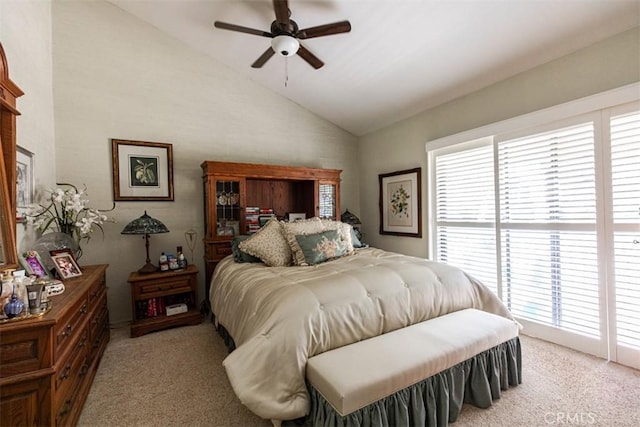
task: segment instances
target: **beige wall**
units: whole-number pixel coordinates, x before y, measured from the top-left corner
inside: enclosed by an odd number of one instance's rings
[[[110,207],[112,199],[110,138],[165,142],[174,144],[175,202],[120,202],[112,214],[118,223],[106,225],[104,241],[99,235],[86,245],[81,264],[109,263],[109,303],[113,322],[130,320],[130,299],[126,276],[144,263],[144,247],[141,239],[119,234],[126,223],[146,210],[166,223],[171,233],[152,237],[151,249],[154,260],[162,250],[174,250],[177,244],[185,245],[184,231],[194,227],[202,238],[202,193],[199,164],[207,159],[303,165],[343,169],[342,206],[362,217],[366,242],[382,248],[426,257],[427,253],[426,231],[422,239],[378,235],[378,174],[421,166],[423,170],[423,209],[426,223],[426,141],[631,83],[640,81],[640,30],[632,30],[371,134],[356,140],[353,136],[207,58],[106,2],[2,0],[0,4],[0,37],[8,57],[13,80],[27,93],[17,103],[23,115],[18,120],[18,143],[36,153],[36,179],[40,193],[58,180],[87,185],[93,207]],[[202,270],[202,245],[196,246],[195,261]],[[21,249],[28,247],[30,236],[22,237]]]
[[[19,105],[24,115],[20,118],[19,140],[36,153],[39,160],[38,180],[47,189],[57,181],[87,186],[92,207],[105,208],[112,204],[110,138],[173,143],[175,202],[119,202],[111,215],[117,223],[106,224],[104,240],[99,234],[83,245],[84,253],[79,264],[108,263],[109,306],[112,321],[117,323],[131,319],[130,291],[126,281],[128,274],[144,264],[144,245],[141,238],[120,235],[123,226],[146,211],[167,225],[171,233],[151,237],[151,256],[155,261],[162,251],[175,251],[177,244],[186,248],[184,232],[193,227],[201,240],[203,234],[203,207],[200,163],[204,160],[225,160],[322,167],[343,169],[342,200],[348,205],[359,206],[356,161],[357,141],[352,135],[200,54],[108,3],[100,1],[8,1],[2,0],[2,41],[7,49],[14,79],[27,93]],[[203,272],[203,247],[198,243],[195,253],[195,262]],[[200,298],[204,297],[204,276],[202,272]],[[53,122],[55,116],[55,144]]]
[[[51,29],[51,4],[46,1],[33,1],[1,0],[0,5],[0,41],[3,45],[9,65],[10,77],[26,94],[17,100],[18,109],[22,114],[17,120],[17,144],[34,153],[35,183],[36,193],[41,194],[55,182],[55,151],[52,78]],[[36,236],[20,223],[17,228],[18,249],[28,248]]]
[[[358,152],[361,196],[360,217],[363,223],[364,239],[369,244],[389,250],[424,257],[428,256],[427,229],[423,230],[423,239],[380,235],[378,231],[379,224],[378,199],[378,174],[418,167],[422,168],[422,185],[423,229],[427,224],[426,200],[427,194],[427,157],[424,146],[427,141],[450,135],[625,85],[640,81],[640,28],[635,28],[569,55],[530,70],[471,94],[427,111],[383,129],[360,138]]]

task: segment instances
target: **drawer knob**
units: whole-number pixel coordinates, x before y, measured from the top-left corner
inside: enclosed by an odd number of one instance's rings
[[[65,338],[70,336],[71,334],[72,329],[72,325],[70,324],[68,324],[66,328],[65,328],[61,334]]]
[[[68,379],[70,375],[71,365],[69,362],[64,368],[60,376],[60,379],[63,380]]]

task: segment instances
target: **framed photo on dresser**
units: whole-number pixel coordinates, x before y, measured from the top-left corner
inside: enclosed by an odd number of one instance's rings
[[[56,269],[61,279],[67,279],[77,277],[82,275],[82,271],[77,264],[72,254],[63,252],[58,254],[51,257],[54,263]]]

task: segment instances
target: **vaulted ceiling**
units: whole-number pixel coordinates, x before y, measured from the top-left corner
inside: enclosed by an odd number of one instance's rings
[[[301,29],[344,20],[350,20],[352,30],[347,33],[302,40],[302,45],[325,63],[317,71],[298,56],[286,58],[275,55],[260,68],[252,68],[251,64],[270,46],[271,38],[214,28],[214,21],[221,21],[268,32],[275,18],[272,0],[111,0],[110,2],[246,76],[356,135],[365,134],[582,48],[621,32],[640,25],[640,0],[289,0],[291,15]]]

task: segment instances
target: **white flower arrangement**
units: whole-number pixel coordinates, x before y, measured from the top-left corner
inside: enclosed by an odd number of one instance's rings
[[[105,222],[115,222],[102,213],[115,209],[115,203],[110,210],[101,210],[88,207],[89,201],[87,197],[86,186],[82,191],[72,184],[58,183],[59,187],[48,191],[49,195],[45,203],[30,207],[26,215],[28,223],[32,224],[43,234],[48,230],[65,233],[72,237],[79,245],[81,240],[89,241],[91,235],[97,227],[104,234],[102,226]]]

